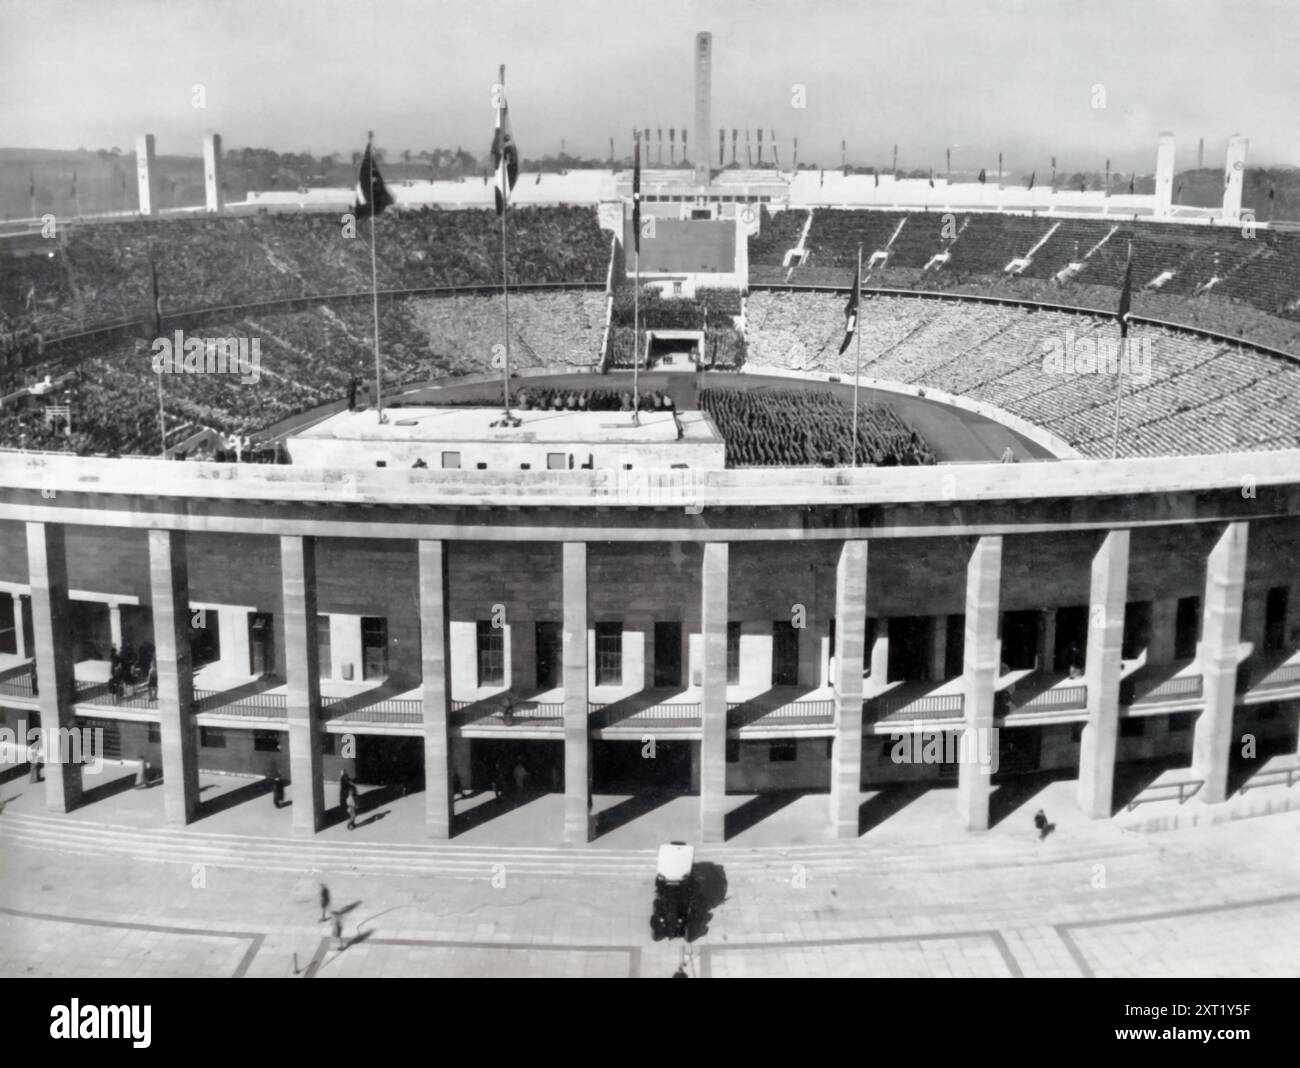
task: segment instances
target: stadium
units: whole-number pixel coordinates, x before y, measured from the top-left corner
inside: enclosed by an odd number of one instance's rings
[[[127,216],[5,225],[0,282],[0,710],[4,725],[98,729],[107,759],[162,780],[156,803],[175,827],[205,816],[200,775],[250,784],[244,804],[277,782],[293,790],[292,831],[314,835],[331,822],[331,784],[343,774],[383,796],[421,795],[428,838],[509,827],[510,812],[482,815],[519,771],[549,813],[550,844],[586,845],[660,807],[654,830],[720,844],[775,796],[817,814],[811,841],[870,838],[880,791],[926,789],[950,798],[954,823],[982,832],[1026,775],[1068,780],[1079,815],[1105,821],[1169,799],[1219,806],[1264,785],[1293,805],[1300,691],[1300,235],[1242,199],[1246,139],[1229,142],[1221,206],[1177,203],[1172,134],[1161,137],[1149,190],[1087,191],[1057,180],[1030,185],[756,166],[712,160],[708,34],[695,40],[695,145],[711,147],[693,166],[649,165],[627,168],[520,176],[504,226],[487,180],[392,183],[390,208],[358,221],[351,188],[262,192],[224,203],[220,137],[207,135],[204,207],[162,212],[150,135],[138,139],[138,210]],[[45,754],[45,804],[56,813],[92,804],[79,766]],[[196,360],[157,374],[151,345],[174,336]]]

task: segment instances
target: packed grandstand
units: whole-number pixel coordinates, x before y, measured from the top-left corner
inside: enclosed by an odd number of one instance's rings
[[[1109,344],[1130,245],[1134,261],[1132,340],[1151,359],[1124,383],[1120,455],[1160,455],[1295,447],[1300,439],[1300,234],[1277,229],[1005,214],[819,209],[763,211],[748,246],[748,285],[673,298],[646,288],[638,309],[642,329],[697,329],[704,337],[702,365],[717,369],[851,375],[859,357],[864,377],[911,388],[915,394],[968,399],[1043,429],[1084,455],[1111,455],[1116,387],[1112,375],[1045,373],[1045,344]],[[260,337],[262,374],[254,386],[223,375],[169,375],[163,400],[168,448],[206,430],[267,440],[292,420],[345,399],[353,382],[374,380],[369,241],[346,238],[334,214],[277,214],[81,223],[46,241],[34,234],[0,240],[0,446],[114,455],[159,453],[158,384],[141,330],[150,301],[151,262],[156,268],[163,330],[208,338]],[[384,390],[495,372],[502,334],[501,235],[491,212],[421,208],[388,214],[379,222],[376,265],[381,307]],[[593,206],[520,207],[511,213],[508,263],[511,364],[514,371],[610,372],[632,367],[631,284],[621,281],[622,251]],[[760,429],[773,402],[746,401],[729,392],[710,409],[727,442],[729,465],[847,462],[844,398],[792,399],[771,434],[786,444],[769,448]],[[926,444],[896,415],[879,409],[860,431],[859,462],[931,462]],[[859,346],[840,354],[845,303],[860,245],[865,258]],[[50,419],[51,402],[71,406],[71,421]],[[53,389],[30,392],[48,376]]]

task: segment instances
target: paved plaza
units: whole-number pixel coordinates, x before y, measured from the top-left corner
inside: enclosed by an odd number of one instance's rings
[[[0,785],[0,974],[7,976],[670,976],[680,968],[691,976],[1300,976],[1300,813],[1290,808],[1300,790],[1264,785],[1219,807],[1159,802],[1096,824],[1082,818],[1073,802],[1073,781],[1049,780],[1019,788],[989,832],[969,835],[953,818],[953,793],[942,789],[864,797],[865,834],[856,842],[834,842],[824,833],[825,795],[778,799],[730,798],[735,834],[726,845],[698,847],[697,864],[708,912],[704,931],[692,943],[651,941],[649,923],[656,843],[674,834],[689,838],[698,819],[697,798],[598,798],[597,812],[632,807],[638,813],[584,848],[555,847],[563,799],[547,794],[522,798],[443,844],[422,840],[423,796],[373,798],[356,832],[338,822],[312,838],[291,838],[287,809],[275,810],[253,780],[204,774],[205,816],[186,830],[163,827],[160,789],[131,789],[131,768],[108,764],[99,778],[86,778],[93,800],[67,816],[47,813],[40,789],[11,772]],[[322,881],[341,922],[342,945],[318,907]],[[1041,841],[1031,817],[1042,806],[1057,828]],[[497,801],[479,796],[464,803],[465,813]]]

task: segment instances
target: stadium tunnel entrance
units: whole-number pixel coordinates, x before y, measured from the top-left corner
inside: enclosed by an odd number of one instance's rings
[[[564,788],[564,745],[562,741],[535,740],[504,740],[475,738],[469,740],[469,782],[461,782],[462,787],[475,793],[492,792],[504,796],[562,792]]]

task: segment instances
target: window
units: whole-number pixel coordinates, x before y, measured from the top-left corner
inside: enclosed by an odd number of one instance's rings
[[[560,452],[551,452],[547,454],[547,470],[565,470],[567,466],[567,454]]]
[[[478,687],[504,685],[504,633],[503,628],[493,626],[492,621],[477,621],[477,643]]]
[[[161,740],[159,725],[155,724],[149,724],[147,739],[149,743],[159,744]]]
[[[727,622],[726,668],[727,674],[726,680],[729,685],[740,684],[740,656],[741,624],[737,622]]]
[[[280,732],[271,730],[253,730],[254,750],[260,752],[280,752],[281,738]]]
[[[224,729],[212,727],[200,727],[200,743],[203,748],[226,749],[226,737]]]
[[[726,741],[725,752],[725,758],[727,763],[738,763],[740,758],[740,744],[738,740],[730,739]]]
[[[380,679],[386,677],[388,673],[387,654],[388,648],[386,619],[379,617],[362,617],[361,622],[362,652],[362,679]]]
[[[443,469],[459,469],[461,466],[461,454],[457,451],[444,451],[441,455],[441,465]]]
[[[487,470],[487,462],[476,462],[476,469],[481,470]]]
[[[328,615],[317,615],[318,670],[318,677],[324,679],[332,678],[332,660],[330,620]]]
[[[673,296],[676,297],[681,297],[682,295],[683,287],[681,282],[672,282]]]
[[[774,741],[769,744],[769,762],[794,762],[797,758],[797,742],[792,741]]]
[[[529,463],[520,463],[520,470],[531,470],[531,464]]]
[[[774,621],[773,628],[772,686],[797,686],[799,663],[798,632],[789,620]]]
[[[1146,722],[1144,718],[1135,718],[1130,716],[1120,720],[1120,737],[1141,737],[1145,735],[1146,731]]]
[[[595,627],[596,661],[595,685],[622,685],[622,621],[597,623]]]

